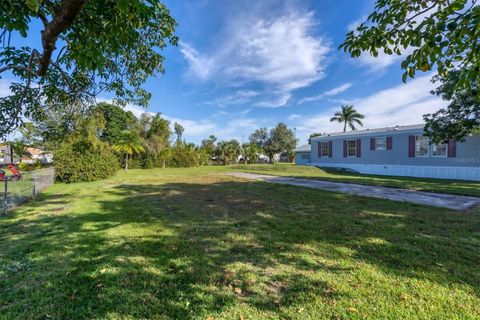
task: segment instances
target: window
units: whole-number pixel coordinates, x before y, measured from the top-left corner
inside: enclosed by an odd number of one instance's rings
[[[428,137],[420,136],[415,136],[415,157],[427,157],[429,154],[429,139]]]
[[[446,157],[447,155],[447,144],[442,144],[438,145],[434,144],[432,146],[432,156],[435,157]]]
[[[375,141],[375,150],[386,150],[386,138],[382,137],[384,138],[376,138]]]
[[[308,154],[304,153],[306,154],[301,154],[301,159],[304,160],[309,160],[310,158],[310,154]]]
[[[356,149],[357,151],[356,144],[356,140],[348,140],[347,143],[347,156],[350,157],[356,157]]]
[[[329,142],[327,141],[321,142],[321,146],[320,144],[321,150],[321,156],[324,157],[328,157],[329,155]]]

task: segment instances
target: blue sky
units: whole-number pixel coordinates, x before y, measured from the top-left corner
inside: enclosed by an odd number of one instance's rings
[[[341,124],[329,122],[329,118],[343,104],[353,104],[359,112],[365,114],[364,128],[422,123],[422,114],[435,111],[445,104],[428,93],[434,86],[429,82],[431,74],[422,75],[406,84],[401,83],[400,57],[380,55],[377,59],[366,55],[354,60],[338,49],[347,31],[358,23],[373,10],[373,1],[329,0],[255,0],[230,1],[220,0],[167,0],[167,4],[178,23],[179,46],[164,49],[166,74],[150,78],[145,88],[154,94],[147,112],[160,112],[172,122],[176,121],[185,126],[185,139],[197,143],[212,133],[220,139],[235,139],[247,141],[250,133],[258,127],[271,127],[280,121],[295,129],[301,144],[305,143],[310,133],[342,130]],[[0,82],[0,95],[5,93],[6,79]],[[128,106],[130,110],[140,113],[140,108]],[[101,95],[100,100],[112,98]]]

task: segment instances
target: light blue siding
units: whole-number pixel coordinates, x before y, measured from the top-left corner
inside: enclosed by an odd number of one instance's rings
[[[298,165],[305,165],[310,163],[311,156],[310,152],[296,152],[295,155],[295,164]]]
[[[480,136],[469,136],[462,142],[456,142],[456,157],[435,157],[431,155],[424,157],[409,157],[409,135],[422,135],[423,129],[410,130],[368,133],[368,130],[358,134],[354,132],[350,135],[323,136],[312,139],[311,150],[311,165],[349,168],[364,173],[442,178],[453,179],[480,180]],[[361,157],[344,157],[343,148],[343,140],[361,139]],[[392,137],[392,150],[370,150],[370,138]],[[322,141],[332,141],[332,157],[318,157],[318,144]]]

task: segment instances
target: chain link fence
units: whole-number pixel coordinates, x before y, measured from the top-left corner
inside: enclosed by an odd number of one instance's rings
[[[1,200],[0,209],[0,213],[5,214],[10,209],[14,208],[27,201],[47,187],[53,184],[55,179],[55,172],[53,167],[22,173],[22,179],[17,181],[0,181],[0,202]]]

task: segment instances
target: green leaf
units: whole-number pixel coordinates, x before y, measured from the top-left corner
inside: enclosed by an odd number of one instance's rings
[[[38,12],[40,4],[40,0],[26,0],[27,5],[32,11],[37,12]]]
[[[120,10],[125,11],[127,8],[128,10],[129,4],[129,0],[118,0],[117,3],[118,6]]]

